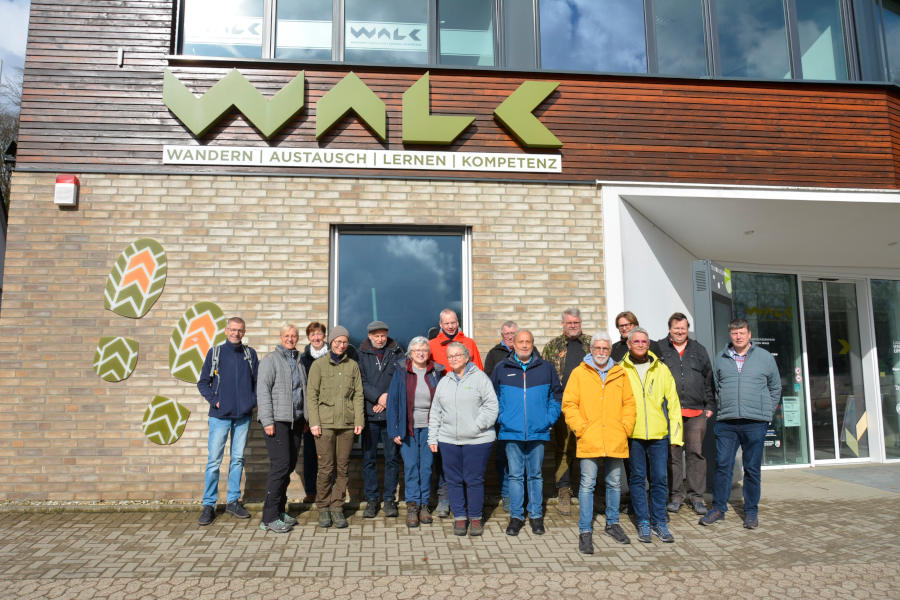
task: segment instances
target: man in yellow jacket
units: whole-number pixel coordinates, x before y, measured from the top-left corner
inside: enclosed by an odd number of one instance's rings
[[[681,412],[676,383],[668,368],[649,350],[650,340],[646,330],[636,326],[629,332],[627,340],[628,350],[622,364],[631,384],[636,406],[636,420],[629,444],[631,471],[629,481],[633,509],[636,517],[639,541],[648,543],[652,541],[651,532],[664,542],[674,542],[674,537],[668,529],[666,521],[666,505],[668,492],[667,477],[667,465],[670,445],[683,446],[683,438]],[[645,490],[649,463],[650,495],[649,507]]]
[[[601,458],[604,466],[606,487],[606,520],[605,533],[619,543],[626,544],[631,542],[619,524],[619,509],[623,461],[628,455],[628,438],[635,425],[635,403],[628,377],[623,368],[610,358],[612,342],[606,333],[598,333],[590,340],[589,353],[578,366],[573,369],[564,392],[562,407],[566,423],[576,438],[576,456],[580,459],[581,481],[579,496],[579,552],[593,555],[592,533],[593,529],[593,497]]]

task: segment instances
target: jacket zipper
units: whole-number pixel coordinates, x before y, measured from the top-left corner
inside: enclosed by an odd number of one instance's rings
[[[527,426],[527,386],[526,384],[527,370],[523,368],[523,402],[524,424],[524,437],[527,442],[527,433],[528,435]]]

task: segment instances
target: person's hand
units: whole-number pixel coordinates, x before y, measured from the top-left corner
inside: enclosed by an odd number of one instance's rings
[[[215,405],[215,408],[220,408],[220,403],[217,401]]]
[[[322,429],[321,426],[310,426],[310,431],[314,437],[321,437],[322,433]]]
[[[274,436],[275,430],[274,424],[267,426],[263,427],[263,429],[266,435],[270,437]]]
[[[402,440],[400,436],[397,436],[393,438],[393,440],[395,444],[400,445],[402,444]]]
[[[713,411],[709,410],[705,410],[707,411],[704,411],[704,416],[705,414],[706,418],[711,418],[713,414]]]
[[[387,393],[383,393],[378,399],[377,403],[373,407],[373,413],[380,413],[385,411],[386,407]]]
[[[438,451],[438,445],[436,444],[432,444],[428,446],[432,452],[433,453],[437,453]]]
[[[355,435],[359,435],[362,432],[363,428],[362,426],[355,426],[354,429],[354,433]]]

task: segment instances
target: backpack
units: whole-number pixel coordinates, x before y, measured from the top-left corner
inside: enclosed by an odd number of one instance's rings
[[[217,370],[220,357],[221,345],[217,345],[213,347],[210,371],[211,376],[210,383],[210,387],[213,387],[213,378],[215,381],[214,394],[218,394],[219,381],[220,381]],[[247,361],[251,371],[251,377],[255,384],[255,375],[252,368],[252,357],[249,346],[243,345],[243,349],[244,359]]]

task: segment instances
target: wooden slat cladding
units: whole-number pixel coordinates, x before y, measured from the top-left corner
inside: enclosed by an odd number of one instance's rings
[[[564,173],[543,175],[477,172],[443,172],[430,175],[459,178],[591,181],[595,179],[883,188],[900,186],[900,95],[896,87],[794,82],[735,82],[628,77],[587,76],[431,70],[431,106],[434,113],[475,115],[475,122],[449,147],[404,146],[401,141],[401,96],[425,69],[352,68],[388,106],[388,142],[382,145],[355,119],[345,119],[321,140],[315,141],[315,104],[350,68],[317,66],[306,69],[306,107],[267,143],[237,111],[220,119],[200,141],[194,138],[162,104],[162,70],[168,66],[195,94],[203,93],[231,69],[220,65],[200,67],[168,59],[172,32],[172,3],[147,1],[51,2],[37,0],[32,5],[18,153],[19,169],[195,172],[226,173],[238,168],[162,165],[163,144],[219,146],[228,145],[316,148],[417,149],[524,153],[493,117],[493,109],[527,78],[560,81],[558,89],[535,113],[562,142]],[[272,96],[304,68],[298,65],[245,63],[238,68],[264,94]],[[240,168],[243,173],[290,174],[429,176],[424,171]],[[119,47],[125,49],[125,66],[115,64]]]

